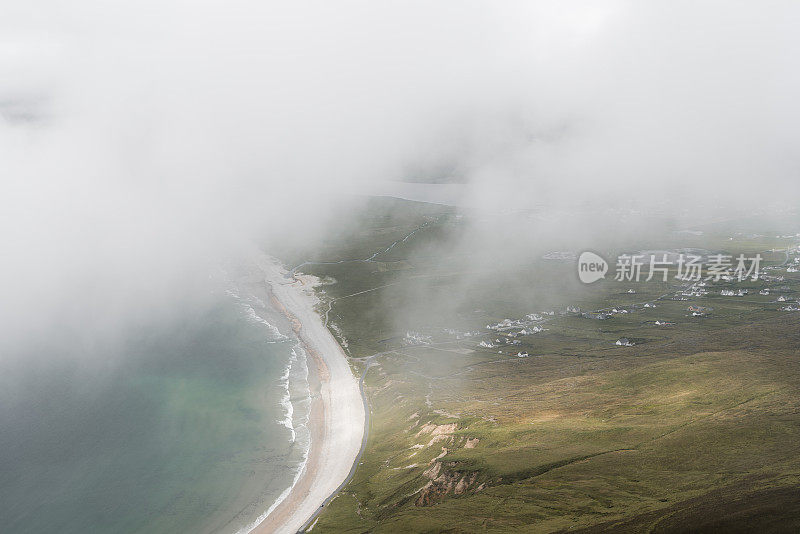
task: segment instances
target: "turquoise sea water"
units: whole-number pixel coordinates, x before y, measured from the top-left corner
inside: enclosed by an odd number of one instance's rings
[[[7,532],[117,532],[236,532],[266,510],[292,483],[308,445],[303,425],[308,407],[304,360],[293,339],[280,337],[263,319],[264,310],[229,293],[203,309],[177,315],[169,321],[127,332],[123,341],[64,347],[50,341],[43,354],[33,354],[23,363],[2,366],[0,377],[0,530]],[[293,404],[287,403],[287,379],[289,383]]]

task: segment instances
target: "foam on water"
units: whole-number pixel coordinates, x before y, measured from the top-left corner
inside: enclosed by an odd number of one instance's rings
[[[240,290],[232,280],[226,280],[228,286],[225,290],[226,294],[237,301],[248,321],[264,325],[270,333],[269,337],[267,341],[271,343],[275,343],[288,340],[289,338],[280,332],[278,328],[263,317],[263,311],[260,315],[255,309],[264,310],[267,308],[263,300],[254,295],[250,294],[242,295]]]
[[[266,510],[250,523],[239,529],[236,534],[247,534],[257,527],[271,512],[287,498],[302,474],[307,462],[311,443],[308,425],[311,400],[308,378],[307,355],[298,342],[291,350],[291,357],[280,379],[285,388],[285,392],[281,400],[281,404],[285,410],[285,417],[278,421],[291,431],[292,443],[300,448],[301,454],[301,459],[296,465],[292,484],[284,490]]]
[[[291,441],[294,443],[296,439],[296,433],[293,424],[293,418],[294,408],[291,400],[290,381],[290,375],[292,370],[293,364],[297,359],[297,354],[294,347],[291,351],[291,357],[287,366],[283,374],[280,379],[285,389],[284,394],[281,399],[281,405],[285,411],[285,417],[281,420],[277,421],[291,431]]]
[[[293,479],[291,484],[283,490],[269,507],[250,522],[239,529],[236,534],[244,534],[250,532],[286,499],[304,471],[307,462],[311,444],[310,432],[308,426],[311,403],[310,389],[308,379],[307,354],[294,336],[281,333],[278,327],[266,318],[275,316],[278,322],[277,311],[273,309],[254,293],[259,293],[247,284],[232,280],[225,272],[226,294],[236,301],[242,312],[243,317],[250,323],[262,325],[266,328],[266,342],[273,343],[293,341],[286,364],[278,379],[282,392],[279,401],[283,416],[275,421],[288,430],[290,446],[294,451],[293,455],[296,461],[292,462]]]
[[[99,379],[92,373],[49,371],[42,380],[38,370],[15,369],[15,383],[32,385],[14,390],[21,403],[18,411],[0,410],[4,444],[0,451],[0,499],[12,513],[4,516],[5,531],[45,531],[55,523],[62,532],[216,532],[223,523],[226,531],[247,532],[286,499],[306,466],[310,443],[308,424],[310,404],[306,356],[281,313],[270,307],[268,292],[249,279],[215,288],[214,301],[185,315],[171,314],[169,321],[155,320],[136,329],[136,343],[115,343],[87,354],[126,361],[125,370]],[[69,340],[68,333],[56,329],[52,338]],[[213,429],[220,427],[233,429],[219,437]],[[95,450],[103,450],[103,462],[96,462]],[[231,403],[220,407],[219,399],[231,399]],[[48,469],[30,469],[31,465],[48,465]],[[43,511],[40,502],[53,503]],[[252,472],[240,466],[253,465]],[[242,488],[232,495],[231,487]]]
[[[259,323],[267,327],[270,333],[270,338],[268,342],[274,343],[288,340],[289,338],[281,333],[277,327],[269,322],[257,313],[253,307],[245,302],[241,302],[240,304],[248,320],[255,323]]]
[[[230,275],[227,271],[221,270],[220,276],[225,288],[225,293],[237,303],[244,319],[253,324],[258,324],[266,329],[265,335],[267,343],[292,342],[284,369],[277,379],[281,393],[278,401],[283,415],[274,421],[286,428],[291,452],[289,465],[293,476],[291,484],[282,491],[267,509],[238,530],[236,534],[244,534],[250,532],[281,504],[289,495],[305,469],[311,444],[311,438],[308,426],[310,414],[311,400],[308,373],[307,354],[290,330],[284,335],[275,324],[282,324],[282,315],[266,302],[268,294],[263,292],[258,283],[253,284],[249,276]]]

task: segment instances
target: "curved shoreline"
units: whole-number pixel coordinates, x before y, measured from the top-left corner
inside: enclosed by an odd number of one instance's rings
[[[302,279],[292,279],[287,271],[271,258],[263,257],[257,261],[277,307],[285,314],[307,355],[312,401],[309,423],[311,445],[304,468],[286,497],[259,523],[249,531],[256,534],[278,532],[293,533],[305,529],[316,517],[322,506],[328,503],[351,478],[364,448],[368,412],[363,391],[363,376],[357,381],[351,370],[345,353],[324,324],[315,307],[319,302],[311,286],[304,284]]]
[[[325,500],[321,506],[301,527],[297,532],[304,532],[314,524],[323,507],[335,498],[338,494],[352,479],[366,447],[369,432],[370,416],[369,406],[363,385],[366,374],[371,365],[368,362],[359,380],[359,390],[364,408],[364,430],[361,445],[358,454],[352,465],[349,473],[346,479]]]

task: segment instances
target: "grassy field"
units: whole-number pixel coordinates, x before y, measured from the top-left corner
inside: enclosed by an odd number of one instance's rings
[[[359,230],[332,234],[327,247],[312,258],[303,251],[286,252],[289,263],[328,281],[321,293],[330,328],[348,350],[357,373],[363,372],[372,414],[368,446],[352,482],[328,506],[313,527],[313,532],[368,532],[753,531],[796,531],[800,526],[800,313],[781,309],[797,300],[800,278],[783,264],[797,255],[784,250],[796,241],[779,235],[796,229],[796,214],[788,214],[784,226],[764,228],[763,221],[706,221],[691,234],[670,229],[641,236],[615,235],[590,247],[613,259],[618,253],[691,247],[720,252],[763,253],[770,275],[784,280],[708,284],[708,295],[684,297],[679,281],[624,283],[607,280],[588,287],[577,281],[574,261],[545,260],[542,255],[556,249],[546,240],[526,254],[498,254],[495,246],[474,247],[474,215],[438,206],[387,199],[371,199],[362,205]],[[540,332],[510,337],[486,326],[534,313]],[[745,297],[722,297],[719,291],[732,287],[750,289]],[[606,319],[586,318],[585,311],[606,310]],[[706,307],[704,316],[692,316],[689,305]],[[492,235],[490,245],[506,246],[505,237]],[[627,347],[614,344],[623,336],[635,345]],[[589,244],[574,238],[571,247]],[[775,302],[780,294],[790,302]]]

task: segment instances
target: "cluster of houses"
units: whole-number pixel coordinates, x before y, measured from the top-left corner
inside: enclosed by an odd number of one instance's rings
[[[537,334],[547,330],[538,324],[545,320],[545,316],[554,316],[556,312],[550,311],[543,311],[545,312],[527,314],[524,319],[504,319],[496,324],[486,325],[486,329],[495,332],[499,335],[492,341],[483,340],[477,344],[482,348],[495,348],[503,346],[521,345],[521,341],[517,337]],[[527,352],[518,352],[512,355],[519,357],[528,357]],[[504,352],[499,349],[498,353]]]
[[[513,345],[517,345],[522,344],[520,340],[505,338],[506,339],[497,338],[493,341],[482,341],[477,345],[483,348],[496,348],[502,346]]]
[[[531,335],[539,333],[545,330],[543,327],[536,325],[535,326],[523,328],[523,329],[516,333],[510,332],[507,334],[511,337],[515,337],[518,335],[526,336],[524,335]]]
[[[493,325],[485,325],[488,330],[497,332],[512,338],[521,335],[530,335],[542,332],[544,328],[537,324],[545,319],[540,314],[527,314],[524,320],[520,319],[505,319]],[[548,312],[542,312],[547,316]]]
[[[528,325],[521,320],[505,319],[493,325],[486,325],[487,330],[503,331],[514,328],[520,328]]]
[[[687,297],[678,299],[681,300],[686,300],[689,298],[705,297],[708,293],[708,290],[706,289],[707,283],[704,281],[697,281],[687,287],[677,294],[681,297]]]
[[[546,311],[528,314],[522,319],[504,319],[495,324],[486,325],[486,329],[496,334],[493,340],[481,340],[476,346],[486,349],[494,349],[522,344],[518,337],[533,335],[545,331],[542,325],[549,317],[570,315],[597,320],[605,320],[614,316],[630,314],[640,308],[651,309],[658,307],[654,302],[593,311],[583,311],[580,307],[571,305],[560,311]],[[707,280],[688,281],[670,298],[679,302],[708,296],[712,288]],[[767,266],[760,269],[760,279],[766,282],[783,282],[786,278],[781,274],[769,275],[764,272],[783,270],[787,273],[800,273],[800,256],[790,257],[787,266]],[[403,345],[419,345],[431,343],[431,337],[415,331],[407,331],[403,341]],[[476,331],[459,331],[452,329],[442,329],[444,333],[458,340],[482,337],[486,332]],[[705,306],[693,305],[687,307],[690,317],[704,317],[710,314],[713,308]],[[719,295],[725,297],[744,297],[750,293],[747,289],[720,288]],[[787,311],[800,311],[800,300],[795,302],[782,295],[777,298],[778,303],[788,303],[780,309]],[[760,289],[758,295],[768,296],[773,292],[790,292],[792,288],[785,286]],[[544,259],[557,260],[575,259],[573,254],[555,252],[546,255]],[[623,337],[615,341],[615,345],[623,347],[631,347],[636,344],[628,338]],[[650,324],[659,327],[667,327],[676,326],[674,322],[656,320]],[[524,358],[529,356],[526,351],[508,352],[508,355]],[[720,282],[732,282],[736,280],[735,276],[721,275]],[[789,253],[800,254],[800,246],[788,249]],[[636,294],[636,290],[632,288],[625,290],[629,294]]]
[[[615,315],[625,315],[641,307],[649,309],[657,307],[655,303],[649,302],[642,305],[633,305],[626,308],[613,308],[595,311],[582,311],[578,306],[567,306],[565,311],[557,313],[553,311],[529,314],[523,319],[505,319],[493,325],[487,325],[487,329],[501,335],[492,341],[482,341],[477,345],[484,348],[493,348],[521,343],[515,337],[535,334],[545,330],[540,324],[547,316],[563,315],[571,315],[597,320],[605,320]],[[671,299],[683,301],[708,296],[710,288],[707,280],[697,280],[685,285]],[[708,306],[690,305],[687,309],[691,317],[706,317],[714,310]],[[719,296],[730,297],[743,297],[749,294],[749,289],[734,289],[726,288],[719,291]],[[791,264],[785,268],[787,273],[800,273],[800,256],[791,258]],[[776,274],[775,276],[761,274],[760,278],[767,282],[781,282],[785,280],[783,275]],[[615,341],[616,346],[631,347],[636,344],[628,338],[623,337]],[[800,300],[780,308],[785,311],[800,311]],[[658,327],[667,327],[676,326],[674,322],[656,320],[652,324]],[[723,282],[734,282],[736,278],[730,275],[722,275],[719,280]],[[769,296],[771,291],[768,287],[759,291],[759,295]],[[778,266],[762,267],[762,271],[776,270],[784,267]],[[528,357],[527,352],[509,353],[521,358]],[[780,296],[776,302],[789,302],[785,296]],[[636,294],[636,289],[628,289],[627,294]],[[554,254],[549,259],[563,259]],[[789,287],[784,286],[780,290],[790,291]],[[800,254],[800,246],[796,252]]]
[[[604,313],[598,312],[583,312],[582,317],[589,319],[602,320],[606,320],[608,317],[608,315]]]
[[[480,336],[482,335],[481,332],[475,331],[470,331],[462,332],[452,329],[447,328],[442,330],[444,334],[454,337],[458,340]]]
[[[784,265],[773,265],[771,266],[765,266],[760,269],[759,279],[769,282],[784,282],[786,277],[781,274],[777,275],[769,275],[765,273],[776,271],[780,271],[784,270]],[[790,264],[785,269],[785,273],[792,273],[799,272],[797,267],[800,267],[800,257],[791,258]],[[793,252],[791,248],[786,254],[790,254]],[[775,249],[773,252],[777,252]]]
[[[707,316],[713,309],[713,308],[701,306],[691,305],[687,309],[693,317],[700,317]]]
[[[730,289],[724,289],[720,291],[720,295],[723,296],[736,296],[741,297],[745,296],[749,293],[747,289],[740,289],[737,291]]]
[[[431,336],[427,336],[419,332],[407,331],[405,336],[402,342],[404,345],[409,346],[427,344],[431,343]]]
[[[639,306],[633,305],[630,310],[625,308],[619,308],[615,307],[597,312],[584,312],[579,315],[585,318],[599,320],[605,320],[616,315],[624,315],[632,313]],[[644,308],[654,308],[657,306],[652,303],[647,303],[642,306]]]

